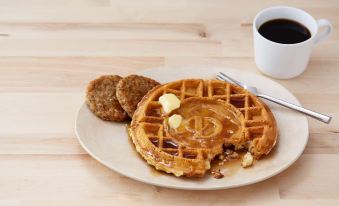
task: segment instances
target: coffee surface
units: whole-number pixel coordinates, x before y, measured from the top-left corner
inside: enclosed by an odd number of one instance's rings
[[[275,19],[266,22],[260,26],[258,31],[261,35],[267,39],[278,43],[287,44],[292,44],[299,43],[305,41],[311,37],[311,34],[309,30],[303,25],[298,22],[292,20],[286,19]]]

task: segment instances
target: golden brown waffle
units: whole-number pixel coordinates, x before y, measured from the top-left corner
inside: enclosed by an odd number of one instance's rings
[[[248,149],[256,159],[269,153],[276,143],[277,135],[276,122],[271,112],[267,106],[255,96],[246,90],[232,84],[216,80],[186,79],[188,80],[181,80],[156,87],[147,94],[138,105],[138,108],[133,117],[129,132],[136,147],[136,149],[147,162],[160,170],[179,176],[203,176],[210,167],[210,162],[217,155],[223,153],[223,147],[234,146],[236,150],[241,149]],[[164,113],[161,105],[158,101],[159,97],[166,93],[171,93],[176,95],[181,101],[181,107],[168,114]],[[179,114],[183,116],[183,121],[180,127],[176,129],[169,128],[168,123],[168,117],[174,114]]]

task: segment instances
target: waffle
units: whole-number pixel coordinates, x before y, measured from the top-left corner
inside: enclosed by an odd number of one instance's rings
[[[140,102],[132,120],[129,132],[136,149],[146,161],[157,169],[179,176],[197,177],[204,176],[205,172],[210,168],[210,162],[218,155],[223,153],[224,148],[232,146],[235,150],[246,149],[257,159],[264,155],[267,155],[275,145],[277,138],[276,122],[271,112],[267,106],[255,96],[246,90],[232,84],[216,80],[187,79],[173,82],[153,88]],[[171,93],[176,95],[181,101],[181,107],[167,114],[163,111],[161,105],[158,100],[160,96],[167,93]],[[173,129],[168,126],[168,117],[174,114],[179,114],[183,116],[183,120],[180,127]]]

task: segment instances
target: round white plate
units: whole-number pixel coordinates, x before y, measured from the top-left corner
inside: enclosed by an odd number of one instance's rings
[[[171,175],[155,173],[151,167],[138,156],[127,134],[127,123],[116,123],[103,121],[92,114],[85,104],[80,109],[76,121],[76,133],[80,143],[87,152],[94,158],[103,164],[115,171],[130,178],[154,185],[172,188],[196,190],[203,190],[222,189],[236,187],[255,183],[271,177],[279,173],[284,170],[297,160],[302,153],[308,141],[308,123],[306,117],[298,113],[274,104],[267,103],[273,112],[276,119],[279,133],[278,143],[276,147],[269,156],[255,163],[253,167],[246,169],[239,168],[233,175],[227,175],[222,179],[215,179],[208,175],[204,178],[198,179],[178,178]],[[255,85],[262,92],[285,100],[300,105],[297,99],[285,88],[279,84],[265,77],[232,69],[221,67],[198,67],[163,67],[147,70],[140,73],[141,74],[157,80],[163,83],[188,78],[199,78],[210,79],[214,78],[219,71],[225,72],[234,78],[250,85]]]

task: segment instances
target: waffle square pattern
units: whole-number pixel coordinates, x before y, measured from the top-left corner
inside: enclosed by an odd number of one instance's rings
[[[140,102],[132,120],[129,132],[136,149],[143,158],[157,169],[179,176],[196,177],[202,177],[211,167],[211,161],[217,156],[223,153],[225,149],[231,147],[235,150],[248,150],[257,160],[268,154],[275,145],[277,141],[277,126],[273,115],[269,108],[258,98],[246,90],[235,85],[217,80],[185,79],[158,86],[151,90]],[[174,110],[169,113],[165,113],[159,101],[159,97],[170,93],[176,95],[181,102],[180,107]],[[179,127],[174,129],[169,126],[168,119],[172,114],[177,114],[182,116],[182,121]]]

